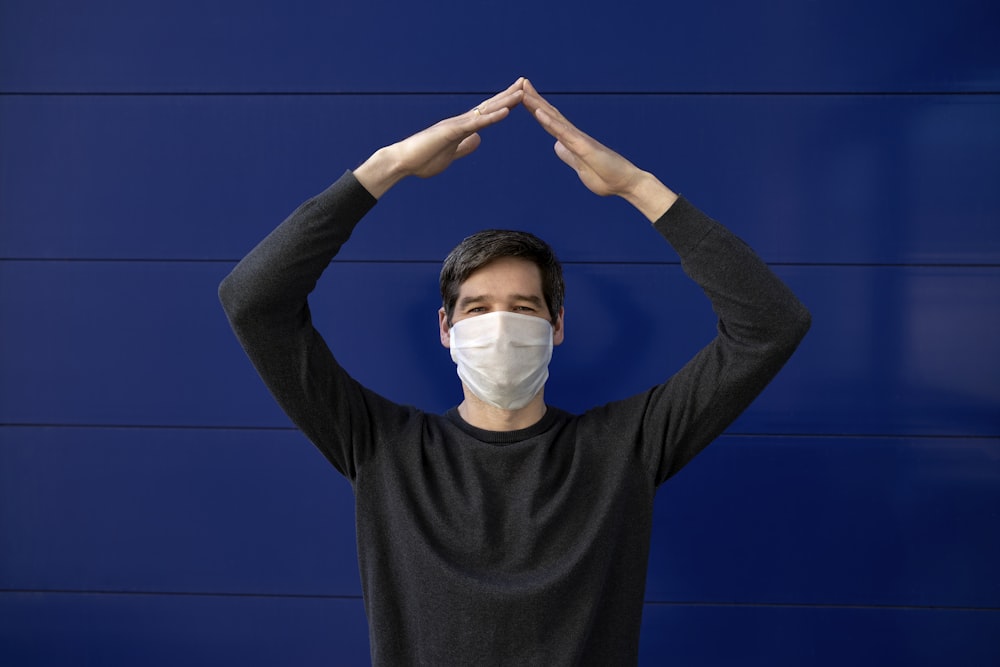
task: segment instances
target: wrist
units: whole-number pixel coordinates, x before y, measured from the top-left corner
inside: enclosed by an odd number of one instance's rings
[[[387,191],[407,175],[402,169],[399,162],[396,158],[392,146],[386,146],[376,151],[364,162],[354,170],[354,176],[363,187],[374,197],[378,199]]]
[[[664,215],[678,198],[677,194],[661,182],[656,176],[649,172],[641,171],[638,177],[634,179],[627,190],[619,195],[642,213],[650,222],[654,222]]]

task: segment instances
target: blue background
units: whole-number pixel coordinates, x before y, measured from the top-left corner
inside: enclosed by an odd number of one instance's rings
[[[350,487],[288,422],[270,398],[233,338],[216,299],[216,286],[240,257],[295,207],[380,146],[465,109],[525,74],[574,122],[669,184],[751,243],[814,312],[813,330],[786,369],[729,431],[658,493],[641,648],[643,665],[991,665],[1000,663],[1000,51],[1000,4],[983,0],[800,1],[409,3],[234,0],[165,2],[4,0],[0,16],[0,665],[354,665],[368,662],[368,642],[357,569]],[[392,399],[440,412],[461,399],[453,365],[436,338],[436,270],[446,251],[467,233],[491,226],[524,227],[551,241],[567,267],[567,340],[555,356],[547,399],[574,412],[640,391],[666,377],[715,334],[705,297],[683,277],[675,255],[626,203],[593,197],[552,153],[549,136],[521,110],[484,134],[480,150],[433,180],[403,182],[380,202],[324,277],[312,302],[317,324],[350,372]]]

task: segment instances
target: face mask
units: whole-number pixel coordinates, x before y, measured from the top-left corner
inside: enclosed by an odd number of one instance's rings
[[[501,409],[515,410],[526,406],[543,386],[548,376],[548,364],[551,358],[553,343],[553,334],[550,322],[539,317],[503,311],[498,311],[464,319],[454,324],[450,331],[450,343],[451,357],[456,364],[459,377],[480,400]]]

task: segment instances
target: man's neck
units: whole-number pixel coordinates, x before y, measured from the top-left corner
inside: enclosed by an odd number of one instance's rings
[[[541,420],[546,411],[542,390],[525,407],[515,410],[505,410],[483,402],[464,386],[465,392],[465,399],[458,407],[459,414],[469,424],[480,429],[492,431],[512,431],[527,428],[535,424]]]

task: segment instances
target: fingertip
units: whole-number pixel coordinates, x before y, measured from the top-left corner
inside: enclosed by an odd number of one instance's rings
[[[509,115],[510,111],[509,107],[504,106],[497,109],[486,114],[480,117],[485,120],[481,123],[480,128],[486,127],[501,121]]]

